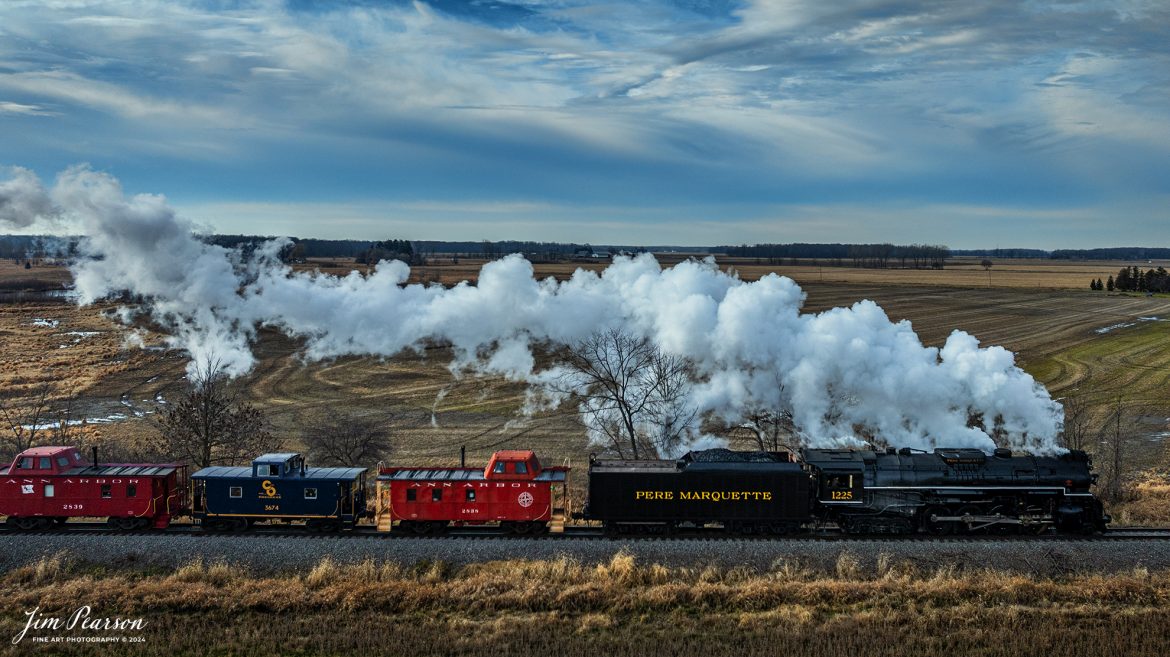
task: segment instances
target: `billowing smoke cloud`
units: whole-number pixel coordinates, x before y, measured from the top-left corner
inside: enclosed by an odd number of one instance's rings
[[[28,228],[36,221],[44,223],[55,217],[53,205],[46,190],[42,187],[39,180],[32,171],[19,167],[12,167],[9,173],[10,179],[0,183],[0,226],[18,229]]]
[[[256,326],[272,326],[305,340],[306,357],[314,360],[352,354],[394,354],[433,342],[450,344],[455,354],[452,370],[501,375],[539,385],[550,372],[537,370],[534,347],[572,344],[602,329],[619,328],[693,363],[697,376],[688,401],[700,415],[733,422],[758,409],[788,410],[797,429],[814,445],[849,444],[864,436],[878,436],[890,444],[926,448],[937,445],[991,448],[995,445],[984,428],[968,426],[970,417],[994,418],[1013,446],[1039,451],[1054,450],[1061,407],[1000,347],[980,348],[974,337],[956,330],[941,349],[923,346],[907,321],[892,323],[878,305],[867,301],[817,314],[800,313],[805,295],[793,280],[772,274],[750,284],[719,270],[712,260],[686,262],[665,270],[649,255],[617,259],[600,274],[581,270],[565,281],[535,279],[531,264],[517,255],[484,265],[476,285],[438,286],[406,285],[409,266],[397,261],[379,263],[372,274],[339,277],[293,272],[275,257],[286,241],[273,240],[250,257],[196,239],[190,223],[178,217],[161,196],[125,196],[113,177],[80,166],[63,172],[50,191],[24,171],[3,185],[4,199],[51,199],[52,207],[26,201],[0,201],[6,212],[71,217],[86,237],[73,270],[82,304],[125,289],[148,299],[151,316],[172,330],[172,345],[188,350],[196,363],[215,356],[238,376],[255,363],[250,347]],[[5,221],[32,225],[32,216],[5,217]]]

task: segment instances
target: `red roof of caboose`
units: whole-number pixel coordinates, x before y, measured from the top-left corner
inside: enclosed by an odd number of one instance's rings
[[[533,450],[502,450],[494,453],[485,468],[484,473],[485,479],[534,479],[541,473],[541,466]],[[520,463],[524,464],[523,471],[519,471]]]
[[[74,450],[74,447],[58,446],[40,446],[38,447],[31,447],[21,452],[19,456],[55,456],[61,452]]]

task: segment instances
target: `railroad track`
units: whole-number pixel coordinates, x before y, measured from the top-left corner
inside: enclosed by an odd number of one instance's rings
[[[250,538],[281,538],[327,540],[356,539],[443,541],[448,540],[525,540],[554,541],[570,539],[581,540],[643,541],[731,540],[766,542],[787,541],[828,542],[854,541],[899,543],[920,542],[930,543],[1071,541],[1076,542],[1146,540],[1170,540],[1170,528],[1118,527],[1102,534],[1088,535],[1052,534],[1038,535],[1004,535],[982,534],[937,536],[924,534],[904,535],[875,535],[847,534],[838,530],[826,530],[810,533],[778,536],[731,534],[716,528],[693,530],[665,535],[624,534],[610,537],[600,527],[582,526],[568,526],[560,534],[520,535],[508,534],[491,527],[467,527],[451,528],[442,534],[418,535],[405,532],[380,532],[372,527],[360,527],[350,530],[320,533],[308,532],[301,527],[257,526],[241,532],[213,532],[191,523],[173,523],[166,529],[119,530],[110,528],[104,523],[72,522],[63,527],[25,531],[0,526],[0,535],[65,536],[73,534],[88,534],[118,536],[150,536],[185,535],[200,538],[235,537]]]

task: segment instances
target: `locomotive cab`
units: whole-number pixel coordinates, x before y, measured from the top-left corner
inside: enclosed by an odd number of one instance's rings
[[[831,503],[852,503],[861,501],[863,473],[859,469],[855,471],[826,473],[821,482],[819,497],[822,502]]]
[[[816,473],[816,494],[819,502],[830,505],[847,505],[862,504],[864,500],[865,484],[865,453],[851,450],[806,450],[805,462],[814,468]]]

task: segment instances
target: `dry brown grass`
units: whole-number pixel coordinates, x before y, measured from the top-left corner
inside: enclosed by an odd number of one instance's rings
[[[146,642],[131,654],[268,654],[278,636],[281,654],[333,654],[358,651],[432,655],[579,654],[770,655],[892,655],[915,654],[1045,655],[1152,654],[1170,647],[1164,628],[1170,620],[1170,573],[1141,570],[1111,575],[1084,574],[1049,579],[992,570],[961,572],[946,567],[928,568],[883,556],[876,570],[864,571],[854,560],[826,573],[780,563],[768,572],[706,567],[674,568],[638,564],[621,552],[608,562],[589,569],[570,559],[485,563],[456,568],[430,562],[407,568],[392,563],[344,565],[326,561],[305,572],[260,576],[235,567],[195,563],[170,573],[99,569],[54,557],[1,576],[0,633],[15,634],[24,611],[39,605],[47,615],[90,603],[99,614],[146,618]]]
[[[1165,527],[1170,526],[1170,474],[1163,471],[1152,470],[1140,473],[1130,488],[1125,500],[1108,508],[1113,517],[1113,524],[1119,526],[1136,526]]]
[[[27,269],[10,259],[0,259],[0,289],[47,289],[52,288],[59,289],[69,284],[72,280],[71,274],[67,268],[61,265],[39,263]]]

